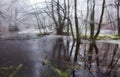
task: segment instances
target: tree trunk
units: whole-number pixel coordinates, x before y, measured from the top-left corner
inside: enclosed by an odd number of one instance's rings
[[[95,0],[93,0],[92,10],[90,18],[90,39],[93,39],[94,37],[94,32],[95,26],[94,21],[95,9]],[[89,1],[88,0],[88,2],[89,2]]]
[[[56,34],[58,35],[62,35],[63,33],[63,27],[60,27],[55,30],[57,31]]]
[[[80,37],[78,24],[77,11],[77,0],[74,0],[75,10],[75,21],[76,33],[77,42],[75,52],[74,63],[77,62],[77,58],[79,53],[80,41]]]
[[[118,31],[118,35],[120,38],[120,19],[119,12],[119,8],[120,2],[118,0],[117,7],[117,21]]]
[[[102,9],[100,19],[98,26],[98,28],[97,33],[96,33],[94,38],[96,39],[99,34],[101,30],[101,26],[103,19],[104,12],[105,6],[105,0],[103,0],[102,7]]]
[[[77,41],[80,41],[80,37],[79,30],[78,23],[77,10],[77,0],[74,0],[75,12],[75,21],[76,33],[76,37]]]

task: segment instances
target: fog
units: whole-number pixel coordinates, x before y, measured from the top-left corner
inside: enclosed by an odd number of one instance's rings
[[[8,31],[8,27],[11,26],[16,26],[21,30],[32,29],[36,29],[38,28],[38,23],[36,19],[36,16],[34,15],[39,15],[40,21],[41,23],[39,25],[46,26],[54,25],[53,24],[53,22],[46,12],[46,11],[49,12],[51,11],[47,11],[50,10],[50,0],[3,0],[5,1],[1,0],[0,1],[0,27],[1,27],[0,31],[6,31],[4,32]],[[84,23],[85,18],[86,20],[87,1],[88,0],[78,0],[78,16],[80,23],[80,24]],[[96,20],[94,21],[98,22],[99,21],[99,17],[97,16],[100,16],[101,8],[102,1],[100,0],[98,1],[96,1],[96,12],[95,16]],[[74,0],[70,1],[70,12],[71,20],[73,21],[75,21],[71,19],[74,17],[74,12],[73,1]],[[106,0],[106,5],[112,4],[113,2],[113,0]],[[105,17],[106,15],[105,13],[104,18],[104,20],[108,19]],[[114,11],[113,9],[110,13],[112,14]],[[61,7],[63,3],[61,0]],[[108,7],[108,9],[110,8],[112,7]],[[91,4],[92,6],[92,3]],[[48,8],[49,6],[49,9]]]

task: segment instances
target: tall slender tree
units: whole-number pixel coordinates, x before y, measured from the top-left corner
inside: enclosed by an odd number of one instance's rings
[[[90,38],[93,39],[94,38],[94,34],[95,24],[94,25],[95,18],[94,20],[95,12],[95,0],[93,0],[93,2],[91,3],[93,3],[92,7],[91,11],[92,10],[90,18]]]
[[[100,20],[99,20],[97,32],[94,37],[96,39],[99,34],[101,30],[102,20],[103,22],[103,17],[105,9],[105,5],[106,1],[104,0],[103,0],[102,7],[101,15],[100,16]]]
[[[79,52],[80,42],[80,36],[79,31],[78,22],[77,9],[77,0],[74,0],[74,4],[75,10],[74,8],[75,17],[75,21],[76,33],[76,38],[77,40],[75,52],[74,62],[78,61],[77,60],[77,57]]]
[[[118,33],[119,38],[120,36],[120,17],[119,12],[120,0],[115,0],[115,2],[117,9],[117,23]]]

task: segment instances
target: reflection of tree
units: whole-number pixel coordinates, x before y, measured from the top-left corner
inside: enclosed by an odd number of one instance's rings
[[[118,61],[120,57],[117,53],[119,53],[118,47],[119,48],[117,44],[112,44],[106,43],[108,44],[100,43],[102,44],[97,43],[97,46],[95,42],[91,42],[88,49],[88,66],[89,70],[93,69],[92,65],[93,66],[95,65],[91,64],[95,62],[93,60],[97,61],[96,62],[97,69],[96,70],[97,74],[106,75],[111,75],[111,74],[115,75],[115,74],[118,70],[118,65],[119,67],[118,62]],[[94,54],[95,51],[95,56]]]
[[[98,42],[97,43],[95,41],[92,41],[89,44],[87,43],[87,45],[86,44],[81,45],[82,49],[80,49],[80,47],[78,47],[79,45],[78,46],[76,42],[73,42],[72,46],[69,48],[69,53],[67,53],[67,49],[66,48],[62,38],[58,38],[56,39],[56,43],[54,48],[54,51],[53,51],[53,58],[55,58],[56,59],[57,58],[57,60],[61,61],[60,60],[66,59],[67,56],[69,55],[69,57],[71,57],[74,60],[75,63],[74,64],[73,66],[78,64],[76,64],[76,62],[80,62],[80,60],[83,60],[81,62],[84,63],[83,67],[85,68],[85,71],[86,69],[90,71],[90,74],[96,73],[98,75],[101,77],[104,75],[107,77],[108,75],[115,75],[119,68],[118,67],[119,67],[118,61],[120,57],[118,53],[119,53],[119,48],[118,45],[115,44],[109,44],[109,43],[99,43]],[[76,74],[75,74],[76,70],[75,69],[72,69],[72,75],[74,75],[75,76]],[[75,50],[79,49],[77,54],[77,58],[74,52],[75,52]],[[73,53],[74,55],[72,56]],[[85,47],[85,45],[87,46]],[[83,47],[85,47],[84,49]],[[77,59],[75,60],[75,58]],[[84,46],[82,47],[82,46]],[[76,61],[76,60],[78,60]],[[77,47],[78,47],[78,48]],[[83,53],[82,53],[83,52]],[[79,63],[78,63],[79,64]]]
[[[86,69],[90,70],[90,73],[96,72],[96,74],[101,76],[106,75],[106,76],[111,75],[115,75],[117,72],[119,68],[117,67],[119,67],[119,63],[118,62],[120,57],[118,53],[119,53],[119,49],[118,45],[114,44],[104,43],[96,43],[95,41],[91,41],[87,48],[87,53],[85,48],[84,54],[85,52],[84,56],[80,55],[79,54],[80,58],[79,56],[78,60],[81,59],[83,63],[85,63],[83,67]]]
[[[66,48],[64,42],[63,43],[63,38],[57,38],[56,41],[56,43],[54,47],[53,54],[53,58],[61,59],[61,58],[65,59],[67,56]]]
[[[119,66],[118,65],[118,61],[120,57],[119,54],[118,56],[119,51],[118,47],[119,48],[117,44],[113,44],[109,45],[111,44],[106,44],[103,46],[107,48],[103,50],[105,51],[102,52],[104,52],[102,58],[100,62],[102,63],[100,64],[106,64],[104,65],[100,65],[106,67],[103,69],[107,69],[105,70],[102,69],[104,68],[98,68],[103,72],[101,73],[109,74],[116,71],[117,73],[118,67],[117,69],[115,68]]]
[[[99,62],[98,53],[99,53],[98,49],[96,45],[96,42],[95,41],[91,41],[89,45],[88,54],[88,64],[90,69],[91,67],[91,65],[93,57],[93,53],[95,50],[95,53],[96,55],[95,54],[96,58],[95,56],[96,61],[96,65],[99,66]]]
[[[117,46],[116,44],[113,50],[113,52],[111,58],[112,58],[107,68],[107,73],[110,73],[116,64],[118,62],[114,62],[115,56],[117,52],[118,48],[118,44]]]

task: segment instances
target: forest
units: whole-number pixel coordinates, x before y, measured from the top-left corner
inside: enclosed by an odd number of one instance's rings
[[[120,50],[120,12],[120,0],[0,0],[0,77],[119,77],[120,75]]]

